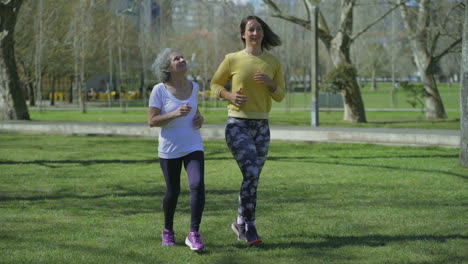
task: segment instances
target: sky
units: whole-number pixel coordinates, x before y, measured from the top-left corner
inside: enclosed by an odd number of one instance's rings
[[[236,3],[237,4],[242,4],[244,5],[248,3],[252,3],[256,8],[262,1],[263,0],[230,0]]]

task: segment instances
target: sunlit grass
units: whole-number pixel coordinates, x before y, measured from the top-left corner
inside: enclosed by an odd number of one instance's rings
[[[372,91],[367,87],[363,88],[362,93],[367,111],[366,115],[368,123],[357,124],[343,121],[343,112],[330,111],[325,108],[320,109],[319,118],[320,126],[339,127],[369,127],[402,128],[443,129],[459,130],[460,126],[460,100],[459,85],[455,84],[450,89],[444,84],[438,85],[445,105],[448,118],[444,120],[427,120],[424,113],[418,108],[412,108],[406,101],[404,91],[398,91],[396,99],[396,105],[391,106],[390,93],[390,83],[381,83],[377,91]],[[130,107],[123,111],[117,106],[113,106],[110,111],[106,106],[101,111],[94,108],[84,113],[77,111],[54,111],[52,107],[46,107],[44,111],[40,111],[36,108],[31,108],[30,115],[33,120],[46,121],[67,121],[90,122],[119,122],[146,123],[147,117],[147,112],[142,103],[133,105],[138,109]],[[311,112],[297,109],[310,108],[310,93],[290,93],[282,103],[274,103],[270,118],[272,125],[311,126]],[[226,102],[220,101],[216,102],[210,101],[206,103],[200,102],[200,109],[204,116],[206,124],[224,124],[227,117]],[[375,111],[375,109],[384,109],[385,111]],[[387,111],[389,109],[400,111]],[[401,112],[405,109],[411,110]]]
[[[337,127],[375,127],[398,128],[413,128],[436,129],[453,129],[458,130],[460,127],[459,112],[452,112],[448,113],[449,118],[446,120],[426,120],[424,114],[419,112],[366,112],[368,123],[363,123],[357,124],[343,121],[343,112],[320,112],[319,117],[320,126]],[[44,112],[32,111],[30,112],[32,120],[51,121],[66,121],[89,122],[97,122],[110,123],[114,122],[139,123],[145,124],[147,121],[147,111],[143,110],[136,110],[128,111],[124,113],[119,111],[92,110],[86,113],[82,113],[78,111],[48,111]],[[270,113],[270,125],[310,126],[311,113],[307,111],[299,111],[275,110]],[[210,110],[204,111],[201,109],[206,124],[225,124],[227,117],[227,110]]]
[[[177,246],[168,249],[160,246],[160,233],[163,223],[161,202],[164,191],[164,182],[156,157],[157,139],[106,137],[84,137],[0,134],[0,263],[462,263],[467,259],[468,235],[466,221],[468,214],[466,206],[468,170],[458,165],[458,150],[432,147],[413,148],[350,144],[319,144],[272,142],[269,157],[261,177],[258,200],[257,226],[265,241],[264,246],[246,247],[236,240],[228,225],[234,220],[241,176],[223,141],[205,141],[207,199],[201,231],[206,238],[207,254],[196,255],[182,244],[189,227],[189,193],[185,172],[182,176],[182,192],[177,210],[175,223]]]

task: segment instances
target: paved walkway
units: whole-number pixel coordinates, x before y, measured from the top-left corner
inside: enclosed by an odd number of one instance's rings
[[[271,136],[272,140],[294,141],[348,143],[373,144],[396,145],[449,147],[457,148],[460,147],[460,131],[452,130],[399,129],[373,128],[363,128],[315,127],[283,126],[271,126]],[[27,121],[2,121],[0,124],[0,133],[29,133],[52,134],[77,135],[88,135],[93,136],[98,135],[109,136],[113,135],[120,136],[153,137],[156,138],[159,132],[159,128],[149,128],[146,124],[130,123],[99,123],[65,122]],[[201,130],[204,139],[224,139],[224,125],[204,125]]]

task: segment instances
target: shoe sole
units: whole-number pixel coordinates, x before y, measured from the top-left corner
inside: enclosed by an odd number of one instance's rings
[[[235,223],[231,224],[231,228],[232,230],[237,236],[238,241],[242,241],[246,242],[247,240],[248,239],[244,239],[240,238],[239,232],[235,226],[234,224]]]
[[[258,239],[256,240],[251,242],[247,242],[248,245],[257,245],[262,243],[264,242],[260,239]]]
[[[189,240],[187,239],[189,238],[186,238],[185,243],[188,247],[190,247],[191,250],[197,252],[202,252],[206,249],[202,248],[202,249],[192,247],[192,246]]]

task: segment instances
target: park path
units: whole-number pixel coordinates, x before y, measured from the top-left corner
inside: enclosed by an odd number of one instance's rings
[[[376,144],[389,145],[422,146],[430,146],[460,148],[460,131],[456,130],[409,129],[369,128],[314,127],[290,126],[271,126],[271,139],[285,141],[325,142],[340,143]],[[105,123],[71,122],[31,121],[2,121],[0,124],[0,133],[26,133],[49,134],[76,135],[101,136],[116,136],[157,137],[159,132],[159,128],[149,128],[146,124],[132,123]],[[202,135],[205,140],[220,139],[224,139],[224,125],[211,125],[205,124],[201,130]]]

